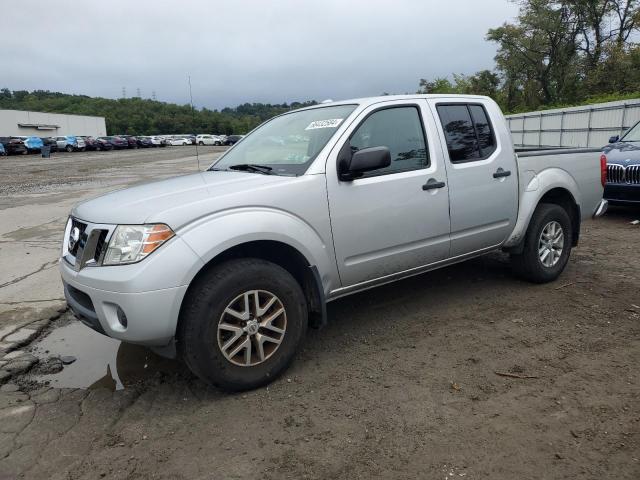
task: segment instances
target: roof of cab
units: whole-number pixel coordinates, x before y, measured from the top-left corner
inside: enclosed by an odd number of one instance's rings
[[[367,106],[379,103],[402,100],[431,99],[466,99],[478,101],[479,100],[485,100],[493,101],[490,97],[478,95],[456,94],[407,94],[403,95],[387,95],[371,97],[366,97],[333,101],[326,101],[314,105],[293,110],[284,114],[294,111],[298,111],[325,107],[329,106],[350,105]]]

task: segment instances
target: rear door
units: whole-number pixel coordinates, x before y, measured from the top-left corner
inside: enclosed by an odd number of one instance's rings
[[[440,122],[439,129],[443,144],[447,147],[447,168],[449,187],[451,227],[451,256],[455,257],[502,244],[512,232],[517,218],[518,204],[518,177],[517,166],[510,135],[499,109],[494,102],[461,98],[449,100],[430,99],[429,104]]]
[[[435,124],[424,99],[413,101],[392,101],[370,106],[361,113],[333,150],[328,160],[326,173],[330,215],[337,263],[343,287],[376,280],[446,259],[449,254],[449,203],[446,173],[441,156],[435,146],[439,142],[434,136]],[[338,152],[346,147],[352,151],[375,146],[387,146],[391,153],[391,165],[383,169],[369,172],[352,181],[342,181],[338,178],[336,164]]]

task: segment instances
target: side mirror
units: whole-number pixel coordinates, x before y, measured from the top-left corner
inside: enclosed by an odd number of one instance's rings
[[[619,141],[619,135],[617,135],[609,138],[609,143],[615,143]]]
[[[359,150],[352,154],[350,160],[343,158],[339,161],[338,167],[339,177],[341,181],[351,181],[362,176],[362,173],[388,167],[391,163],[391,156],[389,148],[382,146],[377,147],[372,147]]]

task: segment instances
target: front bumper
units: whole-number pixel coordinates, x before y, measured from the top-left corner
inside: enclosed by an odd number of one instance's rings
[[[78,282],[73,278],[73,271],[64,259],[60,261],[65,296],[68,305],[75,315],[86,325],[102,334],[130,343],[135,343],[150,346],[166,346],[171,342],[175,334],[180,307],[188,286],[183,286],[144,292],[126,293],[103,290],[89,287]]]
[[[159,347],[168,345],[174,338],[182,302],[191,280],[203,265],[201,259],[177,236],[139,263],[117,266],[86,266],[77,271],[66,258],[60,258],[59,265],[66,299],[69,306],[79,319],[95,330],[108,336],[126,342]]]
[[[609,201],[613,205],[636,205],[640,204],[640,185],[618,184],[606,184],[605,187],[603,197]]]

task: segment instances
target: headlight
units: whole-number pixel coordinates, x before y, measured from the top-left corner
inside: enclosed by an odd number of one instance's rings
[[[161,224],[151,224],[149,225],[121,225],[117,226],[111,238],[103,261],[103,265],[115,265],[135,263],[141,260],[161,246],[165,242],[174,236],[174,232],[167,225]]]

